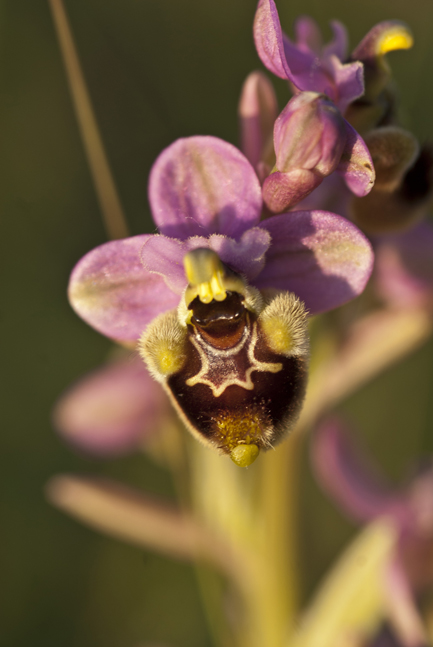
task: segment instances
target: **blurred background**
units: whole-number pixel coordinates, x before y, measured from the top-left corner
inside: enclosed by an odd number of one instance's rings
[[[164,497],[174,497],[169,475],[141,454],[102,462],[77,454],[58,438],[49,420],[53,403],[65,387],[104,360],[111,344],[79,320],[67,304],[66,289],[70,269],[83,254],[106,239],[73,108],[47,0],[1,0],[0,5],[0,94],[1,254],[2,424],[0,461],[1,489],[1,607],[4,617],[0,625],[0,647],[139,647],[146,644],[170,647],[206,647],[211,644],[192,568],[96,534],[51,508],[44,498],[44,485],[53,474],[67,472],[104,474]],[[153,232],[146,194],[148,172],[160,150],[178,137],[208,133],[237,144],[237,103],[242,82],[250,71],[261,68],[252,40],[252,24],[256,3],[251,0],[64,0],[105,145],[132,233]],[[433,345],[431,341],[414,355],[379,377],[341,407],[356,424],[365,443],[391,479],[402,479],[411,459],[433,451]],[[401,93],[401,122],[422,140],[432,139],[433,3],[429,0],[364,0],[363,4],[341,0],[279,0],[281,22],[289,33],[295,16],[305,12],[316,18],[329,38],[328,19],[336,18],[348,25],[352,48],[376,22],[390,18],[403,19],[414,29],[415,46],[411,51],[392,53],[389,58]],[[336,511],[315,485],[305,456],[299,524],[302,540],[303,598],[307,599],[322,574],[356,529]],[[289,99],[285,83],[275,80],[281,109]]]

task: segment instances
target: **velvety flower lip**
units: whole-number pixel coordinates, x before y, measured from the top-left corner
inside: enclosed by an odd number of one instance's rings
[[[343,25],[333,22],[334,40],[326,47],[322,49],[318,36],[318,30],[312,21],[304,18],[299,25],[297,31],[297,44],[293,43],[282,31],[276,6],[274,0],[260,0],[257,8],[254,25],[254,38],[258,54],[266,68],[281,78],[288,79],[299,91],[312,91],[324,93],[332,100],[343,114],[349,104],[362,95],[364,91],[363,74],[363,64],[357,61],[344,64],[340,59],[345,53],[347,39]]]
[[[311,314],[334,308],[348,301],[363,290],[371,272],[373,257],[370,243],[355,226],[343,218],[329,212],[319,211],[289,212],[260,222],[261,197],[257,176],[246,158],[230,144],[212,137],[193,137],[175,142],[159,156],[151,173],[151,206],[158,211],[157,221],[162,231],[160,235],[143,235],[104,244],[85,255],[72,272],[69,288],[70,301],[76,312],[88,323],[107,336],[119,342],[135,343],[145,328],[158,314],[177,307],[180,293],[187,286],[182,259],[187,252],[198,247],[209,247],[218,253],[222,261],[248,278],[254,286],[294,291],[305,303]],[[176,237],[167,236],[168,231],[177,233]],[[221,184],[211,175],[215,172]],[[223,218],[217,211],[223,209]]]

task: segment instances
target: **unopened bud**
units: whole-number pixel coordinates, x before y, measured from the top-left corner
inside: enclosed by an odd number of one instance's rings
[[[253,72],[248,76],[243,85],[238,108],[240,123],[241,149],[256,171],[259,163],[267,163],[273,165],[275,160],[273,152],[272,141],[273,126],[278,114],[278,109],[276,97],[272,84],[262,72]]]
[[[411,227],[425,216],[433,197],[433,150],[425,145],[421,150],[413,164],[406,170],[397,186],[391,191],[386,185],[375,187],[369,195],[361,199],[354,199],[351,206],[352,216],[361,229],[370,234],[384,234],[403,231]],[[382,176],[386,176],[387,171],[382,168]]]
[[[413,37],[408,27],[400,21],[394,20],[380,23],[372,28],[352,53],[350,60],[362,62],[364,67],[365,92],[361,99],[350,105],[345,116],[354,127],[363,134],[380,123],[389,123],[394,110],[395,98],[395,93],[390,83],[391,75],[391,69],[385,56],[391,51],[411,48],[413,44]]]
[[[274,129],[274,144],[276,156],[276,165],[273,173],[264,182],[264,200],[271,211],[280,212],[294,205],[305,197],[328,175],[336,169],[340,161],[346,141],[346,131],[344,119],[336,106],[323,95],[312,92],[303,92],[291,99],[276,121]]]
[[[413,37],[408,27],[402,22],[396,20],[380,22],[372,28],[355,49],[351,56],[351,60],[356,61],[360,61],[364,64],[365,78],[365,91],[364,100],[370,100],[376,97],[386,84],[391,76],[391,70],[386,60],[385,55],[391,51],[411,48],[413,44]]]

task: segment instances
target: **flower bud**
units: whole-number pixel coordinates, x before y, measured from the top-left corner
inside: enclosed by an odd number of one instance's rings
[[[413,37],[408,27],[402,22],[395,20],[381,22],[373,27],[354,50],[351,56],[351,60],[361,61],[364,65],[365,81],[365,93],[363,100],[371,101],[377,97],[387,84],[391,76],[391,70],[385,57],[388,52],[392,51],[411,48],[413,44]]]
[[[274,172],[264,182],[264,200],[271,211],[280,212],[294,205],[308,195],[323,179],[337,168],[346,142],[346,130],[344,120],[336,106],[323,95],[312,92],[304,92],[291,99],[276,121],[274,129],[274,144],[276,156],[276,164]]]
[[[266,76],[260,72],[252,72],[243,83],[238,109],[240,125],[241,149],[253,167],[257,170],[260,163],[270,164],[269,171],[275,162],[272,144],[272,134],[274,123],[278,115],[277,99],[272,85]]]
[[[379,124],[385,125],[391,123],[394,117],[396,100],[395,91],[390,82],[391,78],[391,69],[386,59],[386,54],[391,51],[405,49],[409,49],[413,44],[413,38],[408,28],[404,23],[395,20],[382,22],[372,28],[352,53],[350,60],[362,62],[364,69],[365,92],[363,96],[349,105],[345,117],[358,132],[365,133]]]
[[[378,169],[378,184],[369,195],[361,199],[355,198],[352,203],[351,208],[353,219],[363,230],[370,234],[387,234],[406,230],[418,222],[425,216],[433,197],[433,151],[425,145],[414,159],[418,147],[416,141],[411,135],[402,130],[394,128],[382,130],[392,132],[398,131],[398,135],[392,145],[382,142],[383,146],[379,146],[377,139],[372,145],[372,153],[376,158],[375,163]]]
[[[371,131],[366,135],[365,140],[373,160],[376,176],[374,190],[384,190],[391,191],[397,188],[401,183],[406,172],[414,163],[419,153],[419,146],[415,137],[409,132],[394,126],[385,126],[387,127],[377,128]]]

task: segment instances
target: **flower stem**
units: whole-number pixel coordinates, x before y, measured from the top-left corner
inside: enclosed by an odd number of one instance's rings
[[[107,236],[111,239],[120,239],[128,236],[128,229],[125,218],[99,130],[86,84],[62,0],[49,0],[50,5],[69,84],[78,123],[99,204],[101,209]]]

